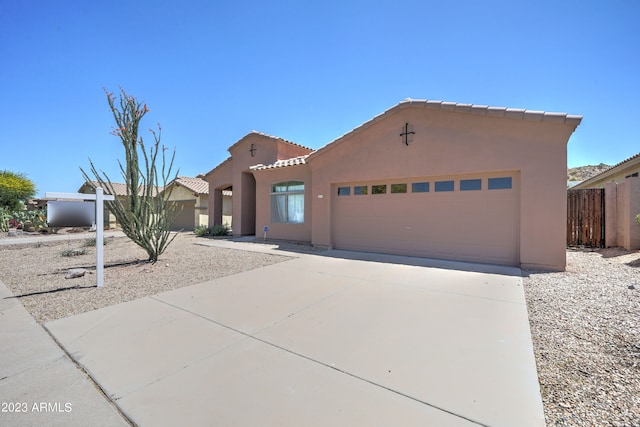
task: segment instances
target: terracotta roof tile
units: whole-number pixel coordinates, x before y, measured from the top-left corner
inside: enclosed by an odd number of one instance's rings
[[[258,135],[288,144],[303,148],[313,152],[313,149],[282,138],[254,130],[251,131],[251,132],[243,137],[231,146],[228,150],[231,150],[237,145],[247,138],[253,135]]]
[[[116,196],[127,196],[127,188],[126,184],[122,183],[111,183],[112,187]],[[92,187],[98,187],[100,184],[96,181],[90,181]],[[104,194],[112,194],[109,188],[104,188]],[[144,189],[145,188],[141,188],[138,195],[143,195]],[[158,191],[162,191],[163,187],[158,187]]]
[[[184,187],[197,194],[209,194],[209,186],[208,182],[200,178],[196,178],[180,176],[176,178],[174,182]]]
[[[479,115],[485,115],[493,117],[502,117],[510,119],[516,119],[532,121],[557,122],[570,124],[576,126],[580,124],[583,116],[571,115],[564,113],[557,113],[523,109],[461,103],[432,100],[415,100],[408,98],[381,113],[364,123],[356,127],[310,154],[309,162],[320,153],[326,149],[342,142],[349,136],[371,126],[381,120],[386,116],[394,112],[405,108],[418,107],[433,109],[437,109],[460,112]]]
[[[304,156],[299,156],[291,159],[279,160],[272,164],[266,165],[261,164],[255,165],[250,167],[251,170],[262,170],[278,168],[299,165],[306,164],[306,158],[310,155],[302,155]]]
[[[578,184],[582,188],[600,179],[604,176],[618,172],[613,169],[618,168],[625,165],[625,164],[634,160],[640,157],[640,153],[638,153],[614,165],[602,172]],[[624,169],[623,167],[619,169]]]

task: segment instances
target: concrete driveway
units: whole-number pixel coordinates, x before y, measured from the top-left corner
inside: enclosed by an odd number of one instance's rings
[[[323,255],[297,255],[289,261],[48,323],[46,327],[134,423],[142,426],[177,425],[255,426],[471,426],[545,426],[521,277],[519,269],[337,251],[330,251]]]

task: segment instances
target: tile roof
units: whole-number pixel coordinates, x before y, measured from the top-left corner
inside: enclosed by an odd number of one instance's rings
[[[313,149],[282,138],[254,130],[253,130],[244,136],[231,146],[227,149],[230,151],[234,147],[240,143],[247,138],[253,135],[256,135],[269,138],[278,141],[288,144],[303,148],[309,150],[310,152],[314,150]]]
[[[331,146],[338,144],[343,141],[349,136],[371,126],[390,114],[406,108],[417,107],[432,109],[446,110],[487,116],[492,117],[499,117],[531,121],[539,121],[572,124],[570,125],[578,126],[582,120],[582,116],[572,115],[565,113],[550,112],[483,105],[469,104],[431,100],[415,100],[408,98],[403,101],[390,108],[332,141],[310,154],[309,160],[312,160],[318,153]]]
[[[304,155],[289,159],[279,160],[272,164],[267,165],[261,164],[255,165],[250,167],[251,170],[261,170],[272,169],[297,165],[306,164],[306,160],[309,155]]]
[[[104,194],[112,194],[118,196],[127,196],[127,187],[125,183],[111,183],[112,189],[114,190],[114,194],[110,191],[112,190],[108,188],[104,188]],[[93,188],[97,187],[101,184],[96,181],[91,181],[89,185]],[[145,189],[141,187],[138,195],[143,195]],[[87,183],[84,183],[77,192],[82,192],[82,188],[83,189]],[[156,188],[158,191],[162,191],[164,187],[160,186]]]
[[[180,176],[174,180],[175,183],[184,187],[197,194],[209,194],[209,186],[208,182],[198,177],[194,178],[190,177]]]
[[[610,170],[617,167],[629,162],[639,157],[640,157],[640,153],[638,153],[616,164],[610,168],[608,170],[601,173],[605,173]]]
[[[581,188],[585,188],[592,183],[601,179],[606,176],[617,172],[618,171],[614,169],[625,169],[620,166],[624,166],[628,163],[640,158],[640,153],[638,153],[614,165],[602,172],[578,184]]]

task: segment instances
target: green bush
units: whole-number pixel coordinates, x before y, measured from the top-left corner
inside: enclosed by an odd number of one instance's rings
[[[208,235],[208,227],[205,225],[200,225],[194,229],[194,233],[199,237],[202,237]]]
[[[40,230],[42,228],[46,225],[46,218],[47,214],[45,209],[39,210],[27,211],[21,210],[15,211],[11,213],[11,217],[16,221],[22,226],[26,222],[31,222],[36,230]]]
[[[217,225],[213,225],[210,229],[210,234],[213,236],[227,236],[230,230],[229,226],[225,224],[219,224]]]
[[[640,225],[640,214],[639,214],[635,217],[635,221]]]
[[[202,225],[195,228],[194,232],[198,237],[211,236],[227,236],[231,228],[226,224],[217,224],[209,227]]]

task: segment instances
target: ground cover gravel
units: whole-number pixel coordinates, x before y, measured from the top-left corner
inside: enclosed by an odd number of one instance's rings
[[[191,233],[180,233],[154,265],[146,262],[146,253],[126,237],[105,237],[104,256],[104,270],[105,286],[96,288],[95,265],[96,261],[95,246],[86,246],[94,236],[88,233],[86,239],[11,245],[0,245],[0,279],[38,322],[43,323],[127,301],[249,270],[292,259],[286,256],[206,246],[195,243],[204,241]],[[82,278],[64,279],[68,269],[86,269],[87,273]],[[85,254],[68,256],[73,252]]]
[[[523,270],[523,281],[547,426],[640,426],[640,251],[629,251],[614,248],[598,250],[567,250],[567,272]],[[228,249],[201,245],[203,239],[182,232],[156,264],[149,264],[143,251],[125,237],[107,238],[105,249],[105,287],[95,288],[95,247],[85,246],[87,239],[0,246],[0,279],[12,292],[38,322],[42,323],[169,290],[288,260],[287,256]],[[65,273],[72,268],[86,268],[89,272],[79,279],[64,279]],[[283,249],[314,252],[315,248],[293,245],[288,248],[284,244]],[[82,255],[62,256],[75,249],[87,252]]]
[[[640,426],[640,252],[611,248],[595,250],[567,250],[567,268],[565,272],[523,271],[523,279],[541,391],[547,426]]]

